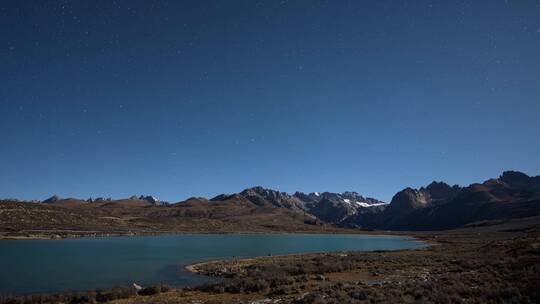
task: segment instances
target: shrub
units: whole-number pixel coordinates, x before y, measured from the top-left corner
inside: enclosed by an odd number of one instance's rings
[[[119,299],[123,299],[132,297],[136,295],[137,294],[136,290],[132,288],[120,287],[110,289],[106,290],[101,290],[97,291],[96,300],[98,302],[106,302]]]
[[[137,292],[139,295],[146,296],[153,295],[169,291],[170,289],[171,288],[167,285],[161,284],[158,285],[150,286],[142,289]]]

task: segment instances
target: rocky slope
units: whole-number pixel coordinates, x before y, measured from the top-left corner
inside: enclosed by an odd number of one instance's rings
[[[242,198],[258,206],[269,206],[288,209],[294,211],[311,215],[326,223],[335,224],[340,224],[345,221],[350,217],[362,213],[374,213],[382,211],[388,204],[372,198],[366,198],[355,192],[333,193],[328,192],[318,193],[318,192],[306,194],[301,192],[297,192],[292,195],[274,190],[264,188],[259,186],[247,189],[239,193],[232,195],[218,195],[210,201],[218,201],[226,199],[232,200]]]

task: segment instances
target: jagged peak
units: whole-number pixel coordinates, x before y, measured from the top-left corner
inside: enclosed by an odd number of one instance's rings
[[[220,194],[215,196],[208,201],[222,201],[230,198],[234,195],[224,193],[222,194]]]
[[[396,194],[396,195],[400,193],[417,193],[421,190],[415,188],[409,187],[407,187],[397,193]]]
[[[280,198],[288,199],[293,197],[291,196],[285,192],[281,192],[277,190],[266,188],[259,186],[258,186],[246,189],[239,193],[242,196],[248,197],[253,196],[258,196],[262,197],[266,199],[270,198],[277,199],[282,199]]]
[[[253,186],[255,187],[248,188],[243,190],[241,193],[253,192],[261,194],[264,193],[276,193],[285,194],[287,193],[276,190],[268,188],[266,188],[262,186]]]
[[[504,171],[500,177],[499,176],[499,180],[503,181],[503,182],[511,184],[518,183],[525,183],[529,181],[531,177],[524,173],[517,171]]]
[[[517,171],[504,171],[498,180],[503,183],[507,186],[511,188],[529,191],[530,192],[540,193],[540,176],[530,176],[524,173]]]
[[[54,195],[43,201],[41,202],[44,203],[53,203],[59,201],[57,200],[61,200],[61,197],[55,194],[56,195]]]
[[[353,191],[347,191],[340,193],[340,197],[341,196],[345,198],[348,198],[360,201],[365,201],[365,197],[364,197],[358,193]]]
[[[520,171],[512,170],[506,170],[508,171],[503,171],[501,178],[506,177],[513,176],[517,176],[527,178],[531,177],[530,176]]]
[[[432,181],[429,185],[425,187],[426,189],[435,188],[451,188],[451,186],[445,182],[441,181]]]
[[[429,202],[429,193],[424,190],[415,189],[410,187],[407,187],[394,195],[391,201],[391,206],[397,206],[401,205],[406,206],[413,208],[417,208],[418,207],[427,205]]]

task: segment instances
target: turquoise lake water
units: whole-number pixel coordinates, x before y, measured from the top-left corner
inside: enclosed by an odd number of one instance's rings
[[[66,239],[62,240],[0,240],[0,294],[11,294],[89,290],[123,285],[165,283],[177,286],[190,286],[204,283],[208,278],[184,270],[184,266],[196,262],[224,258],[290,254],[295,253],[324,252],[358,250],[364,251],[377,250],[394,250],[412,248],[421,248],[425,245],[410,238],[397,236],[351,235],[277,234],[189,234],[134,237],[113,237]]]

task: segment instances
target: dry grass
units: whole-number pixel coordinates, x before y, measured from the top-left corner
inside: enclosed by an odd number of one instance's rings
[[[330,226],[310,223],[310,217],[284,208],[261,208],[248,203],[195,201],[191,200],[181,204],[165,206],[138,206],[137,204],[126,207],[126,202],[80,204],[58,205],[52,205],[37,203],[5,201],[0,201],[0,238],[46,238],[117,235],[140,235],[162,233],[200,232],[205,233],[250,232],[353,232],[357,231]]]

